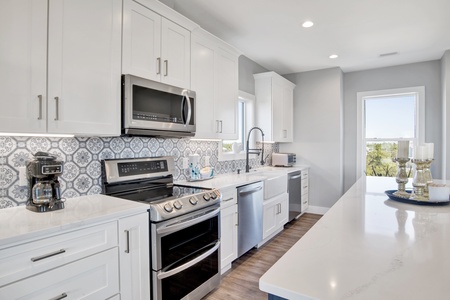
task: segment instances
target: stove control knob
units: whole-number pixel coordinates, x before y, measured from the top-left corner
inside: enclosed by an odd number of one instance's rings
[[[170,213],[171,212],[173,211],[173,208],[171,204],[170,203],[166,203],[164,206],[164,210]]]
[[[217,196],[216,192],[211,192],[211,197],[213,200],[217,199],[218,195]]]
[[[189,200],[189,202],[193,205],[195,205],[199,202],[198,201],[195,197],[191,197]]]
[[[175,209],[179,210],[183,207],[182,203],[181,203],[177,200],[176,200],[173,205],[175,208]]]
[[[212,196],[208,193],[204,193],[203,195],[203,199],[206,201],[209,201],[210,200],[210,196]]]

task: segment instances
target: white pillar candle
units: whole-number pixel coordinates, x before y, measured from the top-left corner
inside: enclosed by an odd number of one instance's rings
[[[398,141],[398,147],[397,154],[397,158],[408,158],[409,156],[409,141]]]
[[[427,150],[426,146],[422,145],[419,145],[414,148],[414,159],[423,160],[425,160],[427,157]]]
[[[426,152],[427,150],[427,155],[426,159],[434,159],[434,143],[425,143],[425,145],[427,149]]]

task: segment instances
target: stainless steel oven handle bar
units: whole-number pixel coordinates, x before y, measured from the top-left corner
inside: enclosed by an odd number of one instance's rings
[[[186,269],[194,265],[207,257],[216,251],[220,246],[220,241],[217,241],[214,247],[209,250],[203,254],[185,264],[170,271],[165,272],[159,271],[157,275],[158,279],[161,280],[165,278],[169,277],[181,272]]]
[[[181,103],[181,113],[183,117],[184,115],[184,107],[185,101],[187,102],[188,112],[187,116],[185,120],[184,121],[183,119],[185,128],[189,123],[191,118],[192,110],[191,106],[190,99],[186,91],[183,91],[183,99]]]
[[[190,218],[185,221],[178,221],[174,223],[169,223],[158,228],[157,229],[157,234],[163,234],[175,232],[203,221],[209,219],[214,216],[220,213],[220,206],[219,208],[215,209],[210,212],[205,213],[198,216],[194,216]]]

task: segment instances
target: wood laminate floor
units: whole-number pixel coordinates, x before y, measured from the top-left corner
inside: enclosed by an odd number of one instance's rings
[[[213,300],[267,299],[267,294],[259,289],[259,278],[290,248],[322,217],[320,215],[304,213],[300,218],[285,225],[285,229],[270,241],[258,249],[253,249],[248,252],[233,262],[231,270],[224,274],[221,284],[218,288],[207,295],[204,299]]]

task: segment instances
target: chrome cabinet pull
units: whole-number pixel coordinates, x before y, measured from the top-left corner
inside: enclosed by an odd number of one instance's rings
[[[224,132],[223,131],[223,124],[221,119],[220,121],[220,133]]]
[[[157,59],[157,66],[158,70],[157,68],[157,73],[156,73],[157,75],[161,74],[161,59],[159,56]]]
[[[38,95],[39,107],[39,111],[38,120],[41,120],[42,118],[42,95]]]
[[[217,120],[216,121],[216,133],[219,133],[219,122],[221,121]]]
[[[126,248],[124,252],[127,253],[131,252],[130,251],[130,231],[128,230],[124,230],[124,231],[126,234]]]
[[[54,98],[56,102],[55,101],[56,109],[55,116],[54,120],[56,121],[59,120],[59,97],[54,97]]]
[[[239,221],[238,212],[234,213],[236,214],[236,226],[239,226]]]
[[[31,261],[34,262],[41,260],[57,255],[62,254],[66,252],[65,249],[60,249],[60,250],[50,253],[44,255],[31,258]]]
[[[230,201],[234,199],[234,197],[229,198],[224,200],[222,200],[222,202],[226,202]]]
[[[66,293],[62,293],[62,294],[48,300],[58,300],[66,298],[68,295]]]
[[[168,60],[164,60],[165,68],[165,75],[163,76],[168,76]]]

